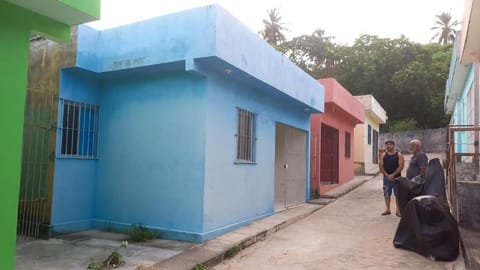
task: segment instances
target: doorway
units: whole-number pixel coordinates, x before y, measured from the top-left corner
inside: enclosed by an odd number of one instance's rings
[[[320,184],[326,184],[324,185],[334,184],[338,184],[339,180],[339,131],[332,127],[322,123],[321,128],[321,150],[320,173]]]
[[[277,122],[276,127],[275,150],[275,210],[279,211],[298,204],[304,203],[306,200],[307,165],[306,160],[307,156],[306,145],[306,132]]]

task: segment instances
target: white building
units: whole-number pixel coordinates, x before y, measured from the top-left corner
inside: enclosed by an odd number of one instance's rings
[[[365,123],[356,125],[354,132],[354,153],[355,174],[375,174],[379,172],[378,163],[378,157],[379,151],[378,146],[379,130],[380,124],[385,124],[388,118],[385,110],[372,95],[359,95],[361,96],[354,96],[363,104],[365,112]]]

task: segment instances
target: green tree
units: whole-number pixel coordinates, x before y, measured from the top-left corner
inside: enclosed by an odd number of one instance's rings
[[[324,29],[317,29],[310,35],[304,35],[297,37],[295,37],[291,40],[283,44],[285,54],[296,64],[308,73],[317,78],[324,77],[328,77],[334,74],[335,64],[335,45],[332,41],[334,37],[326,36]]]
[[[445,84],[448,74],[452,45],[427,44],[425,45],[409,41],[405,36],[396,39],[382,38],[372,35],[362,35],[357,38],[352,46],[333,44],[333,37],[326,36],[324,30],[318,29],[310,35],[301,35],[281,44],[283,51],[290,59],[314,78],[334,77],[347,89],[354,95],[372,94],[387,112],[389,119],[386,125],[381,125],[381,131],[395,131],[409,129],[423,129],[444,127],[448,123],[448,119],[444,112],[443,107]]]
[[[448,69],[451,47],[434,44],[423,45],[411,42],[403,36],[398,39],[389,39],[368,35],[361,35],[343,56],[343,60],[337,68],[337,80],[355,95],[364,94],[372,94],[386,110],[389,117],[387,125],[382,127],[382,131],[387,130],[394,124],[402,120],[415,119],[417,128],[435,128],[445,126],[446,122],[446,117],[443,111],[443,99],[446,80],[448,76]]]
[[[394,121],[389,121],[390,123],[388,131],[391,132],[397,132],[411,130],[416,130],[418,129],[416,120],[411,118],[407,118],[392,122]]]
[[[455,39],[455,35],[456,29],[455,31],[454,27],[461,23],[456,20],[454,21],[453,22],[450,13],[445,13],[445,12],[438,15],[436,15],[436,21],[434,22],[435,26],[430,29],[438,31],[432,38],[431,40],[438,38],[438,44],[442,44],[445,45],[450,42],[453,42]]]
[[[285,34],[284,36],[283,31],[288,31],[288,29],[284,27],[285,23],[281,22],[282,19],[278,12],[275,8],[267,11],[268,15],[268,19],[263,19],[262,21],[264,25],[264,29],[259,32],[263,39],[267,41],[270,44],[275,47],[286,41]]]

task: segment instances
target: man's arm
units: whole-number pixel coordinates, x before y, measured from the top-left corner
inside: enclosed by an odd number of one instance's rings
[[[399,151],[398,153],[398,157],[399,159],[398,164],[398,168],[394,171],[393,175],[401,174],[402,170],[403,170],[405,161],[404,158],[403,153],[402,155]]]
[[[387,175],[387,174],[383,167],[384,166],[383,162],[383,158],[385,154],[386,153],[381,153],[379,160],[379,169],[381,173],[382,171],[382,174]]]

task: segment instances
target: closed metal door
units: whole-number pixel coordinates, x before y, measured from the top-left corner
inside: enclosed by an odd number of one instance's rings
[[[276,142],[275,165],[275,210],[280,210],[302,203],[306,202],[306,182],[307,178],[306,171],[307,167],[306,160],[306,132],[292,127],[277,123],[276,128]]]
[[[339,176],[339,139],[339,134],[338,130],[325,124],[321,124],[321,144],[320,179],[320,184],[338,184]]]

